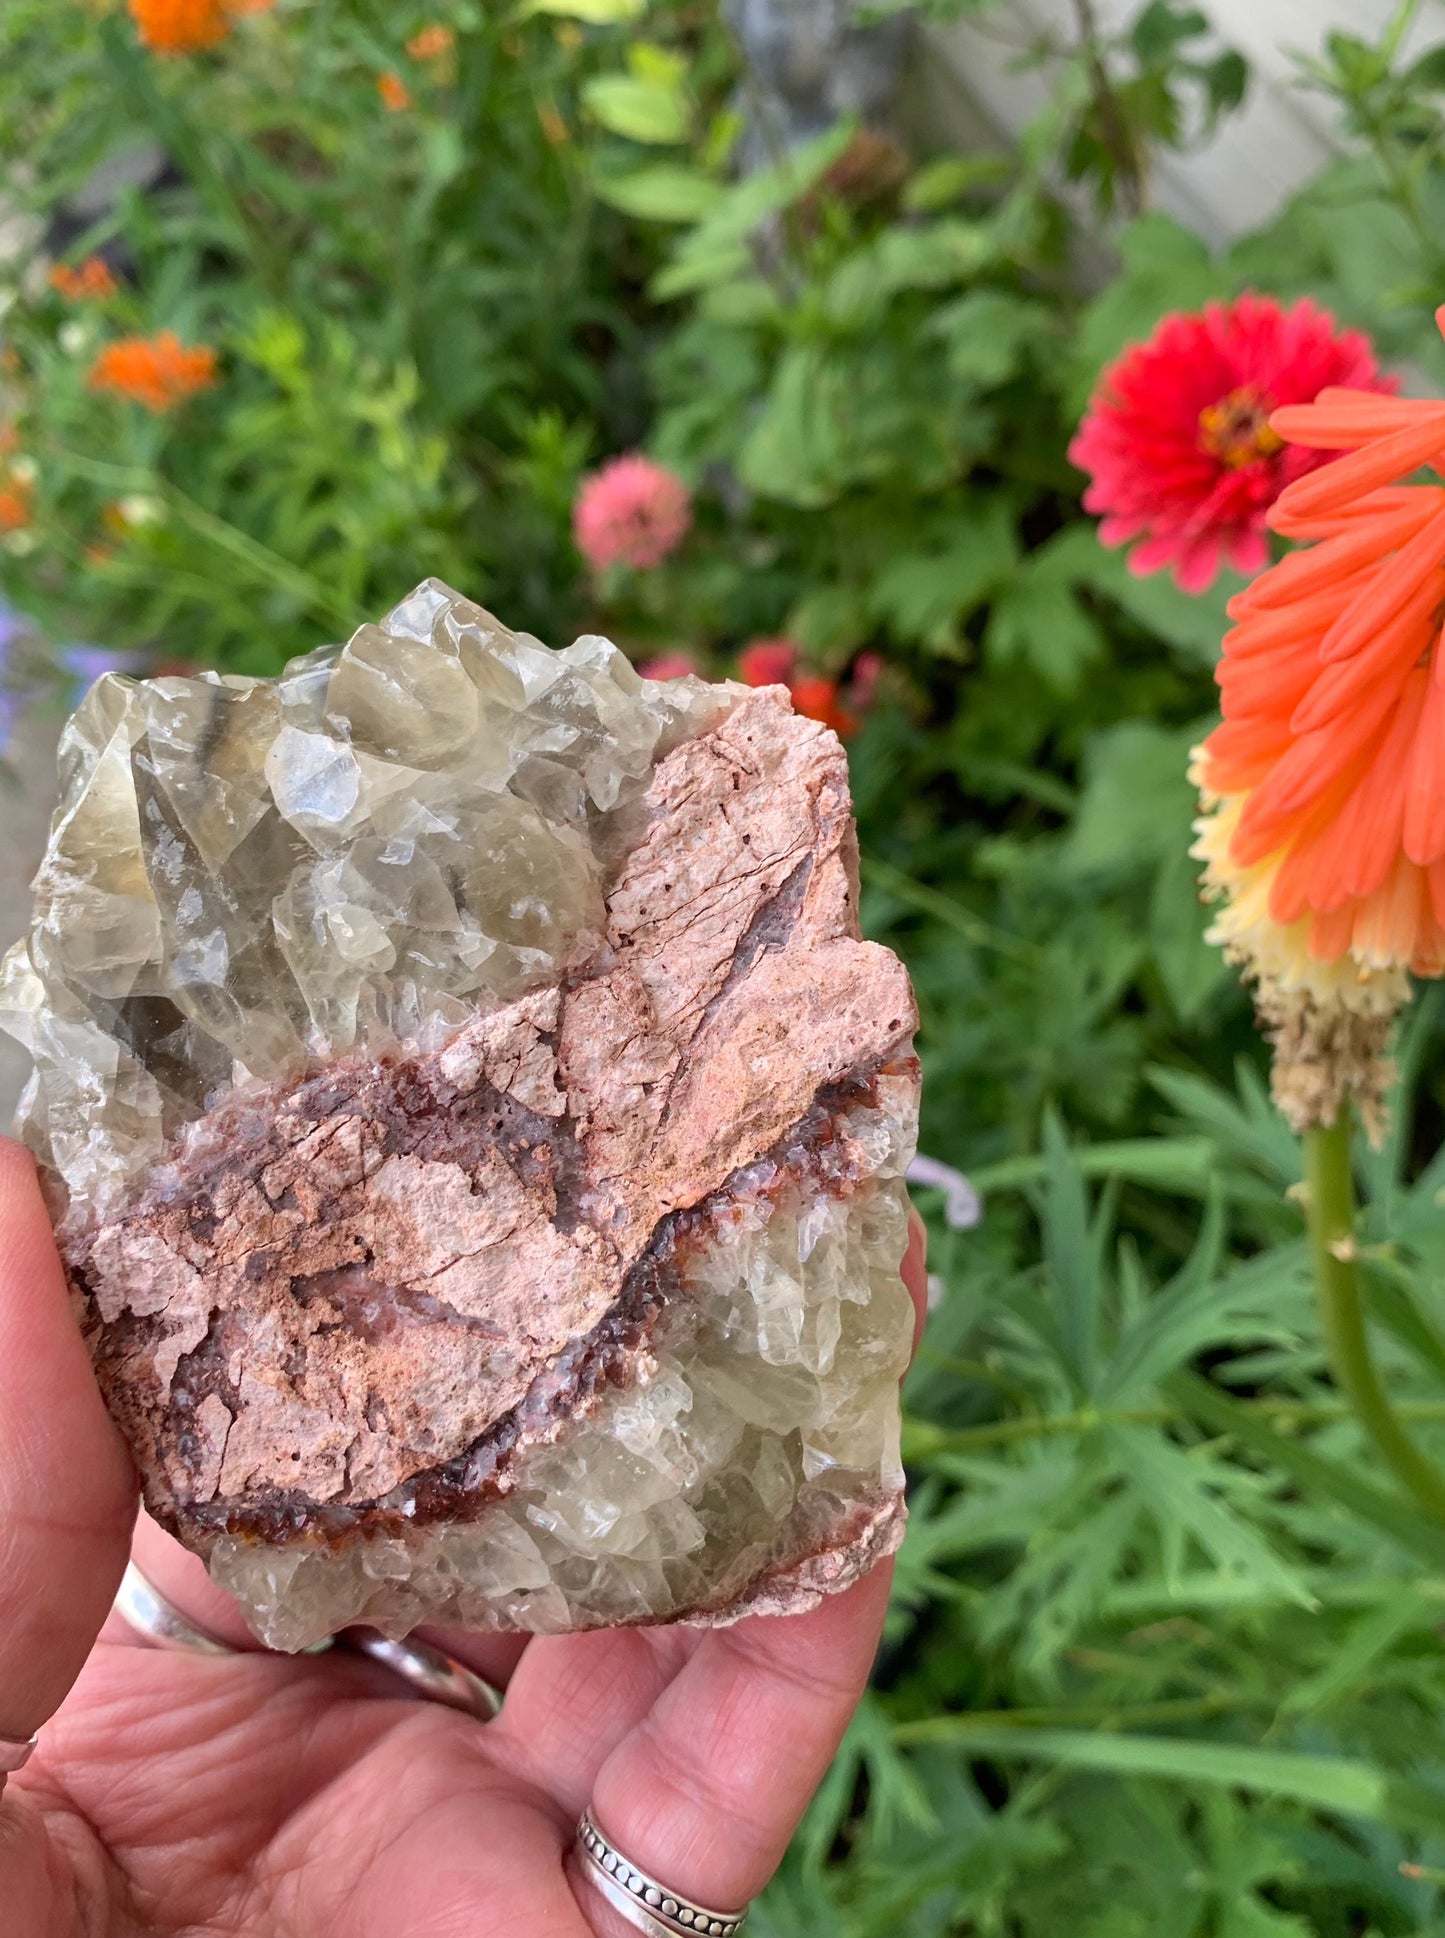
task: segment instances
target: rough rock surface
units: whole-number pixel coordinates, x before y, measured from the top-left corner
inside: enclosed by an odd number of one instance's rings
[[[834,735],[792,713],[784,692],[641,684],[605,641],[550,654],[434,585],[343,650],[299,661],[280,682],[107,682],[71,730],[69,789],[37,887],[37,927],[9,960],[0,1016],[38,1056],[25,1127],[62,1187],[58,1232],[106,1399],[134,1447],[151,1511],[209,1559],[267,1639],[292,1648],[361,1618],[401,1630],[426,1617],[538,1629],[787,1610],[849,1582],[902,1532],[895,1401],[912,1319],[898,1280],[917,1092],[912,995],[896,958],[859,938],[847,763]]]

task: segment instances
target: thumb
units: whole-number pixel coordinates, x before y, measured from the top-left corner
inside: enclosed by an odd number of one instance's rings
[[[0,1137],[0,1736],[21,1740],[37,1730],[59,1706],[100,1632],[124,1568],[136,1506],[136,1482],[125,1444],[105,1412],[77,1326],[31,1158],[20,1146]]]

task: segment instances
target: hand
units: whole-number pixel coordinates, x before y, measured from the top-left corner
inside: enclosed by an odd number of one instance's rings
[[[545,1938],[636,1938],[592,1891],[576,1897],[562,1864],[578,1817],[590,1800],[603,1827],[636,1862],[705,1905],[740,1907],[767,1883],[857,1704],[873,1658],[889,1588],[887,1567],[804,1617],[747,1619],[726,1630],[625,1630],[534,1640],[435,1633],[432,1639],[508,1691],[501,1717],[487,1725],[404,1693],[395,1678],[360,1657],[287,1658],[260,1651],[198,1561],[141,1517],[136,1559],[172,1602],[246,1653],[214,1658],[144,1649],[109,1611],[131,1543],[137,1498],[130,1461],[96,1391],[28,1157],[0,1139],[0,1736],[21,1739],[45,1725],[37,1753],[0,1799],[0,1923],[17,1938],[477,1938],[493,1933]],[[922,1227],[916,1220],[903,1275],[921,1310],[924,1280]]]

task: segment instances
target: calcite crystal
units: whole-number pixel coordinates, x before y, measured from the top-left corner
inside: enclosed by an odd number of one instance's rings
[[[36,1059],[21,1122],[53,1185],[58,1238],[104,1396],[134,1451],[150,1511],[202,1555],[271,1645],[295,1649],[358,1620],[401,1632],[426,1619],[542,1632],[802,1608],[853,1580],[902,1534],[897,1397],[912,1321],[899,1276],[917,1101],[912,994],[898,960],[860,938],[846,760],[833,734],[792,712],[785,691],[644,680],[597,637],[554,653],[431,581],[382,621],[264,681],[225,676],[100,681],[68,727],[61,750],[63,800],[36,886],[35,926],[5,961],[0,1019]]]

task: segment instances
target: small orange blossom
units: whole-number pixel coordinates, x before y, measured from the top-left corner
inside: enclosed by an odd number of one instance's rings
[[[215,382],[217,355],[209,346],[184,346],[174,332],[164,330],[153,337],[130,337],[106,345],[97,358],[89,376],[89,388],[128,398],[156,413],[166,412]]]
[[[168,58],[207,50],[221,43],[229,34],[234,17],[268,11],[275,0],[127,0],[142,43],[153,52]]]
[[[455,35],[451,28],[443,24],[433,23],[422,28],[406,44],[406,51],[411,58],[418,61],[429,61],[438,60],[450,54],[455,44]]]
[[[52,267],[49,277],[50,286],[69,301],[105,301],[116,292],[117,284],[114,276],[104,259],[97,255],[91,255],[75,268],[59,262]]]

